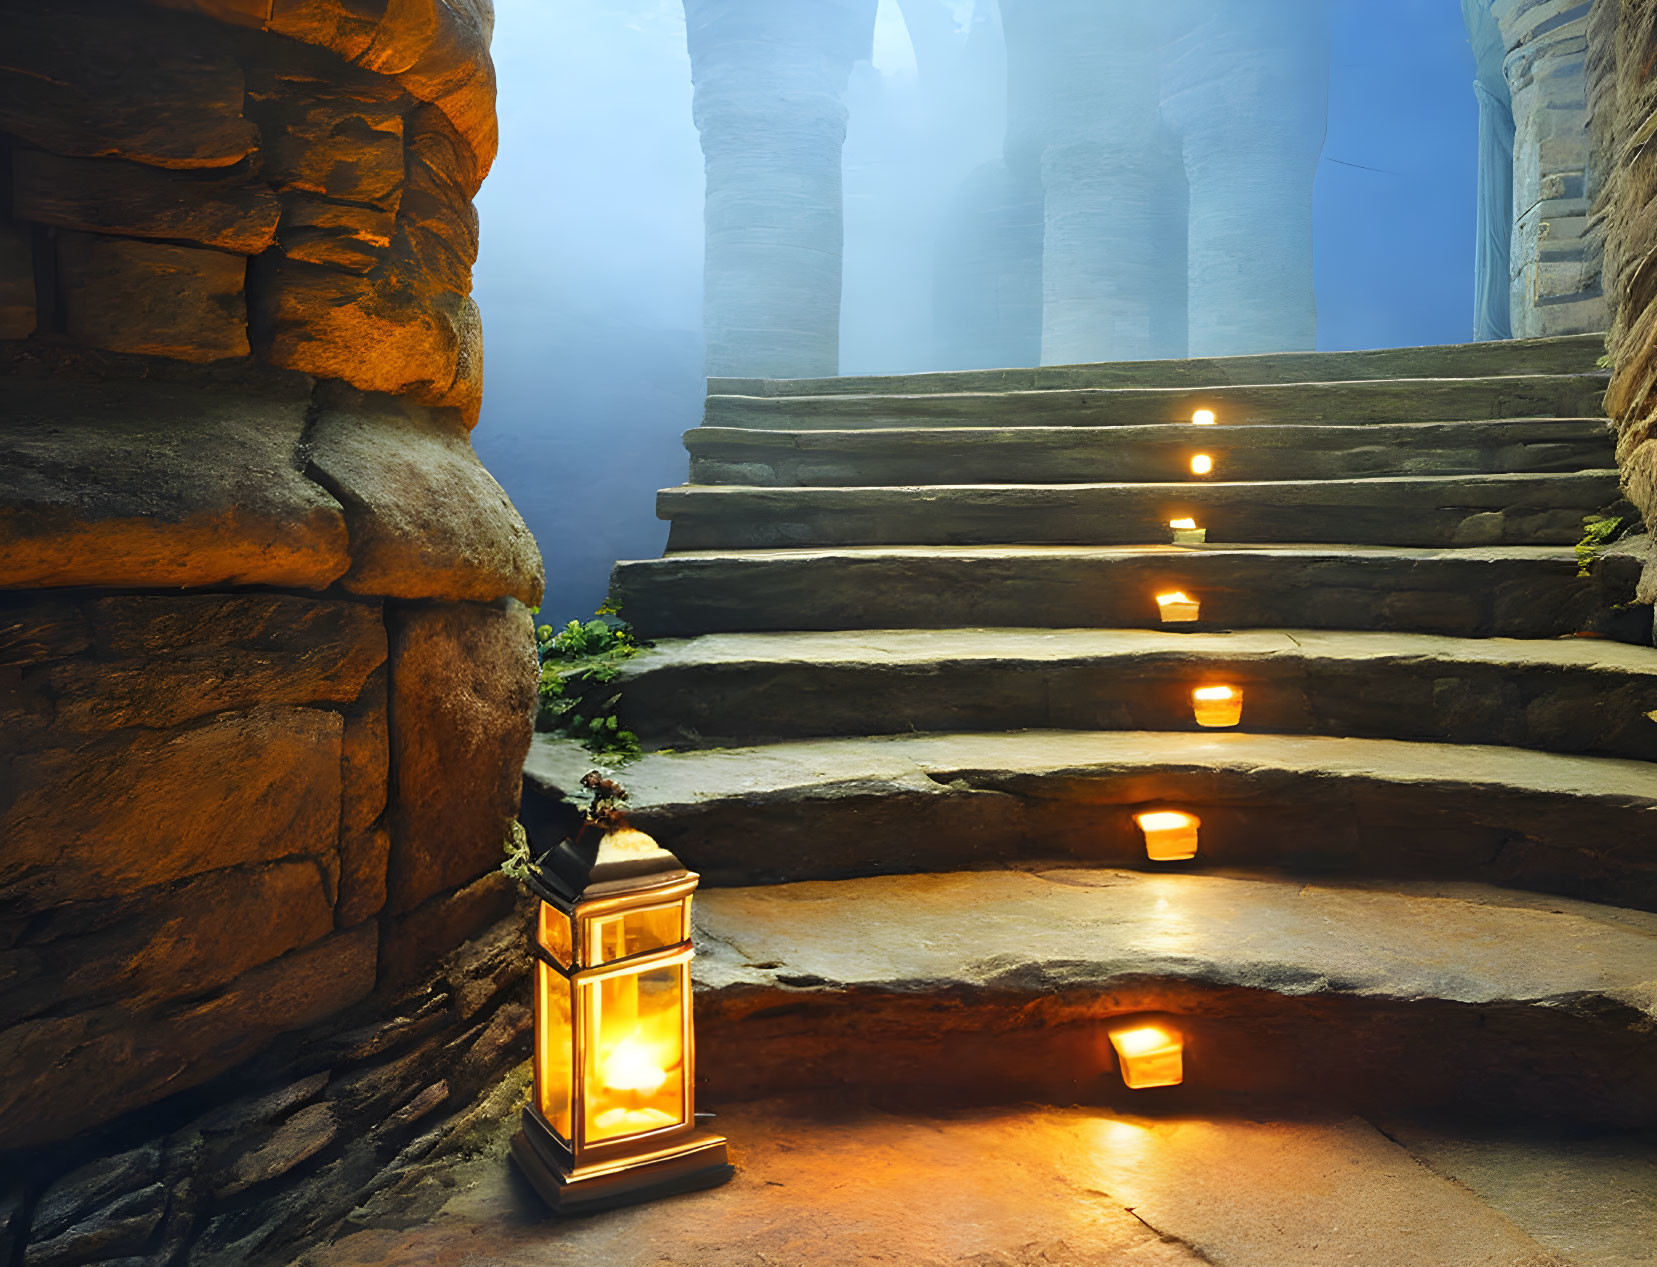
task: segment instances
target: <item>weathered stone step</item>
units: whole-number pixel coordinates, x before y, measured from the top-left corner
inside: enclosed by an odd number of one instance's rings
[[[1476,880],[1650,910],[1657,909],[1657,779],[1648,763],[1486,746],[1237,733],[1023,731],[991,734],[937,734],[803,741],[750,748],[646,754],[621,773],[634,820],[702,874],[704,884],[721,886],[977,867],[1059,858],[1090,865],[1150,867],[1134,813],[1175,806],[1201,817],[1199,859],[1179,867],[1272,866],[1309,874]],[[540,736],[525,766],[525,802],[580,799],[579,781],[593,757],[573,742]]]
[[[1218,424],[1321,423],[1332,425],[1516,418],[1601,416],[1605,374],[1525,375],[1471,379],[1390,379],[1327,383],[1312,382],[1203,388],[1103,388],[898,395],[836,395],[781,397],[711,395],[705,400],[705,426],[793,430],[829,430],[890,427],[1190,425],[1195,410],[1213,410]]]
[[[1353,480],[1160,484],[966,485],[923,487],[787,488],[687,485],[658,493],[658,517],[671,521],[669,551],[851,545],[1154,544],[1168,541],[1168,521],[1193,517],[1215,544],[1329,542],[1411,546],[1574,544],[1582,535],[1582,517],[1615,503],[1620,496],[1615,469],[1560,474],[1390,477]]]
[[[1244,691],[1240,728],[1256,733],[1313,734],[1486,743],[1657,760],[1657,651],[1599,639],[1462,639],[1420,634],[1295,630],[1183,634],[1152,630],[956,629],[711,635],[684,641],[666,641],[625,664],[617,681],[625,722],[652,746],[713,746],[787,739],[932,731],[1025,729],[1194,731],[1192,689],[1225,683]]]
[[[1356,430],[1344,426],[1080,427],[1003,427],[786,431],[704,426],[685,433],[692,483],[768,486],[860,486],[1098,482],[1178,482],[1201,478],[1223,481],[1298,480],[1397,475],[1497,474],[1605,469],[1616,465],[1611,435],[1603,419],[1528,419],[1508,421],[1378,424]],[[1191,469],[1196,454],[1210,458],[1211,474],[1198,478]]]
[[[1511,546],[1452,549],[1308,545],[1206,547],[1200,550],[1169,546],[848,547],[839,549],[689,553],[616,564],[611,590],[625,616],[645,638],[693,636],[709,632],[967,627],[975,624],[1048,627],[1155,627],[1161,623],[1155,594],[1178,590],[1199,598],[1204,626],[1334,628],[1416,631],[1466,636],[1548,637],[1589,628],[1603,609],[1632,600],[1640,569],[1636,557],[1602,559],[1594,579],[1579,578],[1575,551],[1565,546]]]
[[[1632,1132],[1538,1131],[1531,1121],[1423,1126],[1389,1117],[1379,1127],[1349,1114],[1262,1121],[1232,1114],[1156,1116],[1143,1097],[1091,1088],[1051,1106],[1024,1104],[930,1110],[904,1102],[878,1108],[831,1093],[743,1102],[701,1097],[741,1157],[735,1181],[687,1200],[652,1202],[551,1226],[527,1214],[515,1171],[502,1163],[520,1099],[503,1089],[486,1112],[465,1118],[467,1148],[444,1159],[441,1181],[377,1184],[334,1243],[310,1252],[292,1267],[525,1267],[802,1264],[812,1267],[973,1264],[983,1267],[1491,1267],[1637,1267],[1657,1240],[1657,1144]],[[1074,1101],[1117,1100],[1116,1108]]]
[[[1657,1124],[1657,916],[1466,883],[1317,884],[1266,874],[1155,874],[1058,867],[1043,870],[914,875],[702,892],[696,901],[698,1066],[714,1096],[820,1088],[967,1100],[1123,1096],[1105,1030],[1126,1018],[1161,1013],[1184,1037],[1184,1086],[1137,1097],[1162,1107],[1246,1100],[1378,1110],[1532,1115],[1625,1125]]]
[[[1032,390],[1081,387],[1198,387],[1314,381],[1325,382],[1395,378],[1441,378],[1590,373],[1605,350],[1602,333],[1537,339],[1339,352],[1297,352],[1210,358],[1114,362],[1057,366],[804,379],[709,378],[709,393],[777,397],[808,395]]]

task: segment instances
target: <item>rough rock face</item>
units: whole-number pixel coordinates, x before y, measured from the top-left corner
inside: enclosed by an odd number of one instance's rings
[[[287,1032],[359,1003],[390,978],[408,982],[500,913],[511,894],[492,877],[515,798],[536,686],[529,614],[543,583],[535,542],[469,445],[481,387],[481,324],[469,294],[479,226],[470,202],[495,150],[487,0],[151,0],[72,0],[48,6],[0,0],[0,190],[0,537],[0,1068],[0,1153],[54,1143],[225,1073]],[[135,1160],[132,1174],[81,1210],[37,1209],[28,1262],[80,1262],[147,1252],[191,1198],[146,1196],[167,1168]],[[332,1148],[347,1115],[300,1106],[273,1138],[213,1174],[218,1197],[232,1199]],[[0,1242],[11,1217],[0,1192]]]
[[[1613,317],[1607,343],[1614,370],[1605,405],[1617,428],[1617,455],[1627,496],[1642,513],[1647,527],[1657,526],[1657,215],[1657,159],[1648,143],[1657,127],[1657,80],[1651,54],[1657,43],[1657,10],[1597,0],[1589,20],[1589,69],[1593,124],[1592,166],[1601,182],[1594,213],[1602,227],[1605,285]],[[1647,603],[1657,597],[1657,558],[1649,549],[1639,598]]]
[[[291,1262],[294,1245],[337,1226],[369,1192],[395,1193],[444,1151],[464,1149],[480,1118],[494,1119],[511,1107],[498,1093],[481,1096],[529,1051],[530,1013],[523,1000],[526,969],[521,918],[513,917],[486,931],[431,972],[428,964],[411,988],[386,991],[323,1021],[297,1014],[283,1020],[305,1028],[275,1040],[262,1055],[170,1105],[31,1157],[31,1165],[7,1168],[0,1182],[0,1253],[28,1267],[185,1262],[210,1267]],[[310,955],[311,993],[317,1000],[362,990],[373,978],[373,925],[317,943],[347,950]],[[266,992],[261,1005],[268,1011],[305,1002],[299,993],[261,969],[246,979]],[[127,1062],[107,1041],[85,1058],[111,1061],[116,1092],[131,1084]],[[210,1006],[185,1013],[185,1021],[201,1018],[221,1038],[229,1028]],[[170,1037],[186,1054],[208,1042],[182,1025]],[[247,995],[238,979],[229,996]],[[507,1078],[509,1096],[522,1082]]]

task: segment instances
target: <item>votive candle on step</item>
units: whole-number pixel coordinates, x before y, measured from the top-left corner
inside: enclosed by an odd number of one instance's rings
[[[1180,590],[1156,595],[1156,601],[1159,607],[1160,618],[1163,623],[1174,623],[1193,622],[1199,619],[1200,601],[1190,597]]]
[[[1200,726],[1210,728],[1225,728],[1239,724],[1243,698],[1242,690],[1230,686],[1218,685],[1197,688],[1192,691],[1192,698],[1195,721]]]
[[[1109,1037],[1116,1054],[1125,1086],[1134,1089],[1179,1085],[1183,1080],[1183,1036],[1168,1025],[1140,1022],[1109,1029]]]
[[[1143,835],[1148,857],[1151,861],[1180,861],[1192,859],[1198,851],[1200,820],[1197,816],[1180,811],[1160,810],[1137,814],[1135,820]]]
[[[1206,529],[1198,527],[1193,519],[1189,518],[1171,519],[1169,523],[1174,544],[1204,544],[1206,540]]]

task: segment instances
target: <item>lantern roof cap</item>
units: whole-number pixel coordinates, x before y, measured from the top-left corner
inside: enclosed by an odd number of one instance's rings
[[[586,898],[617,895],[628,891],[653,889],[691,875],[674,854],[660,847],[650,835],[622,823],[605,829],[589,826],[567,838],[538,859],[534,874],[559,901],[572,904]]]

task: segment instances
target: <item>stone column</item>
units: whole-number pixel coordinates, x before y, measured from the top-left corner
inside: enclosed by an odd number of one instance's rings
[[[469,294],[478,227],[471,203],[496,147],[488,0],[379,7],[351,2],[0,0],[0,156],[12,202],[0,211],[0,860],[0,1135],[7,1148],[50,1143],[211,1079],[289,1030],[315,1023],[426,967],[514,903],[498,868],[531,733],[537,675],[529,610],[543,588],[536,544],[469,444],[481,396],[481,324]]]
[[[1510,97],[1504,73],[1505,43],[1485,0],[1461,0],[1475,59],[1474,89],[1479,107],[1478,179],[1476,221],[1473,338],[1478,341],[1512,338],[1510,265],[1513,228],[1513,154],[1515,129]]]
[[[969,173],[941,218],[938,238],[934,297],[935,367],[939,369],[995,368],[1034,365],[1041,360],[1043,202],[1039,182],[1017,178],[1000,159]]]
[[[1317,334],[1313,268],[1313,184],[1326,130],[1329,64],[1327,12],[1317,0],[1250,0],[1245,4],[1206,4],[1172,49],[1162,115],[1181,138],[1189,187],[1189,353],[1195,357],[1313,348]]]
[[[1184,355],[1184,261],[1167,248],[1184,237],[1184,197],[1176,147],[1158,119],[1162,48],[1168,35],[1166,10],[1125,0],[1002,0],[1008,59],[1009,163],[1014,171],[1038,171],[1044,197],[1042,362],[1047,364]]]
[[[869,56],[877,0],[684,0],[694,87],[694,115],[706,161],[705,333],[709,376],[808,377],[837,373],[842,244],[841,152],[847,124],[844,91],[853,62]]]
[[[1610,319],[1601,284],[1599,251],[1589,232],[1590,191],[1587,187],[1590,151],[1586,64],[1589,4],[1565,5],[1558,0],[1484,0],[1500,31],[1505,53],[1504,72],[1514,123],[1512,204],[1515,216],[1511,244],[1511,317],[1514,336],[1531,337],[1601,330]]]

